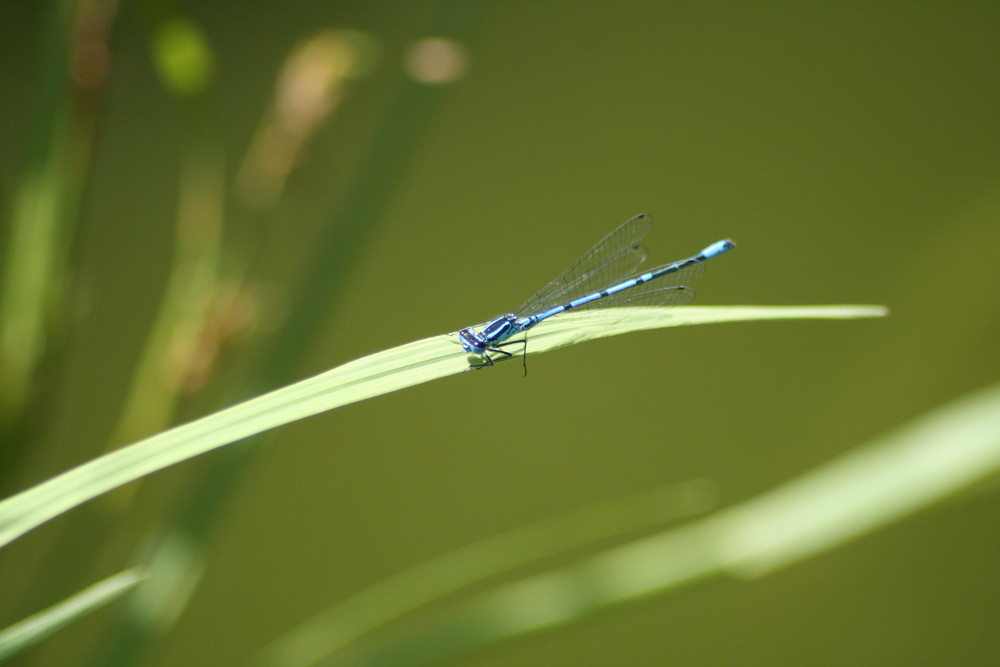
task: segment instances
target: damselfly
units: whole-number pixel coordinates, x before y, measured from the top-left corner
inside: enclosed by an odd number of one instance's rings
[[[722,240],[712,244],[691,257],[625,278],[634,272],[648,255],[640,243],[651,227],[653,220],[646,214],[639,214],[626,222],[607,236],[560,275],[532,297],[516,312],[503,315],[490,322],[477,332],[472,326],[458,332],[459,340],[465,352],[481,356],[486,361],[471,366],[477,368],[495,365],[490,353],[511,357],[511,353],[501,348],[515,344],[527,345],[526,340],[510,341],[512,337],[525,332],[548,318],[569,310],[646,305],[676,305],[688,303],[694,296],[694,291],[685,284],[700,276],[704,269],[702,263],[736,247],[731,240]]]

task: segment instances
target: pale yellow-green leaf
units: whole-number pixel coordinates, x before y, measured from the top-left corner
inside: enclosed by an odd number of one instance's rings
[[[166,431],[100,457],[0,502],[0,546],[66,511],[108,491],[150,473],[258,433],[341,406],[467,370],[477,360],[464,354],[455,335],[439,335],[379,352],[342,365],[328,371]],[[591,339],[652,328],[749,320],[876,317],[885,314],[885,309],[874,306],[743,307],[623,308],[566,313],[530,331],[529,353],[535,354]],[[483,372],[482,382],[488,381],[488,370]],[[518,354],[520,345],[508,348]]]

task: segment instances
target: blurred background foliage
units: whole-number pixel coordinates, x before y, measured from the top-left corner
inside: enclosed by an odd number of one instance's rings
[[[802,3],[254,2],[241,4],[91,1],[7,4],[0,7],[0,202],[2,209],[0,311],[0,480],[4,497],[106,451],[248,396],[376,350],[484,320],[516,306],[614,226],[642,210],[659,220],[648,241],[653,263],[677,259],[727,235],[740,244],[699,282],[700,304],[883,303],[893,312],[883,321],[774,323],[672,329],[604,340],[533,359],[527,380],[513,364],[424,386],[291,425],[258,446],[234,447],[172,469],[100,499],[26,536],[0,553],[0,624],[6,625],[132,563],[175,554],[177,607],[142,625],[113,607],[77,623],[20,658],[18,664],[245,664],[264,644],[330,605],[422,561],[500,532],[582,506],[690,480],[707,480],[722,506],[752,497],[997,376],[1000,359],[1000,69],[1000,6],[993,2]],[[469,665],[636,664],[989,664],[1000,661],[998,492],[989,483],[891,528],[762,580],[716,582],[628,607],[464,661]],[[184,535],[180,548],[164,550],[164,535]]]

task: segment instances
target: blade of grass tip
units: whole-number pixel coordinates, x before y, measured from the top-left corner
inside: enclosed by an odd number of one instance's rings
[[[46,638],[71,622],[105,605],[123,595],[148,576],[146,568],[134,568],[117,574],[84,589],[72,596],[49,608],[31,616],[0,631],[0,663]]]
[[[824,305],[820,306],[694,306],[672,307],[634,307],[612,308],[590,311],[571,311],[546,321],[546,325],[529,331],[529,353],[539,353],[599,338],[652,329],[710,323],[796,319],[852,319],[882,317],[889,311],[883,306],[869,305]],[[518,346],[512,346],[510,350],[516,353]]]
[[[157,541],[148,540],[140,549],[137,561],[148,563],[148,569],[156,574],[133,592],[122,606],[116,632],[98,650],[89,662],[80,661],[80,665],[122,666],[132,664],[145,664],[138,649],[168,634],[177,619],[183,612],[190,597],[196,589],[205,570],[206,558],[204,550],[198,542],[176,530]]]
[[[614,499],[529,524],[479,541],[432,559],[384,580],[319,614],[272,643],[260,653],[254,663],[263,667],[282,667],[311,665],[360,637],[415,609],[426,605],[458,590],[517,567],[630,532],[647,529],[706,511],[714,503],[715,489],[708,481],[699,480]]]
[[[0,502],[0,546],[77,505],[142,476],[258,433],[342,406],[467,370],[469,360],[453,335],[440,335],[394,348],[349,362],[329,371],[174,428],[105,455]],[[624,308],[585,314],[567,313],[568,324],[555,317],[546,331],[532,337],[531,352],[541,352],[593,338],[650,328],[754,319],[755,311],[760,319],[850,317],[872,317],[884,312],[874,307],[791,308],[792,314],[775,307],[718,308]],[[670,315],[646,312],[633,317],[630,311],[670,310]]]
[[[417,627],[410,627],[350,654],[351,667],[370,665],[389,667],[438,663],[497,642],[575,622],[598,610],[667,591],[714,575],[761,576],[832,548],[911,514],[1000,470],[1000,384],[995,384],[944,406],[775,490],[701,521],[588,558],[577,565],[499,588]]]

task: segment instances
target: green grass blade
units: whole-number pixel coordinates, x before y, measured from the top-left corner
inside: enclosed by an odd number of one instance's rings
[[[576,621],[600,609],[662,592],[709,577],[727,574],[742,577],[761,576],[847,542],[915,512],[1000,470],[1000,383],[954,402],[761,496],[693,524],[605,552],[573,566],[496,589],[418,628],[411,628],[351,654],[349,664],[389,666],[435,664],[494,643]]]
[[[93,585],[49,608],[8,627],[0,632],[0,662],[4,662],[14,655],[46,638],[74,620],[91,612],[123,595],[147,576],[145,568],[134,568],[117,574]]]
[[[674,485],[600,503],[542,520],[478,541],[424,562],[387,579],[339,603],[302,624],[274,642],[261,652],[254,664],[269,667],[312,665],[362,636],[413,610],[429,604],[451,593],[517,567],[636,530],[646,530],[708,510],[714,501],[714,486],[702,480]]]
[[[439,335],[383,351],[345,364],[318,375],[166,431],[100,457],[0,502],[0,546],[66,511],[130,481],[233,442],[341,406],[467,370],[469,361],[454,335]],[[538,353],[591,339],[650,328],[760,319],[873,317],[885,313],[883,308],[868,306],[807,307],[623,308],[568,314],[552,320],[531,335],[530,353]]]
[[[822,306],[719,306],[653,307],[629,307],[564,313],[529,331],[529,354],[539,353],[595,339],[644,330],[680,326],[728,322],[794,319],[848,319],[878,317],[886,315],[888,311],[884,306],[862,305],[827,305]],[[509,346],[506,351],[517,352],[519,346]]]

